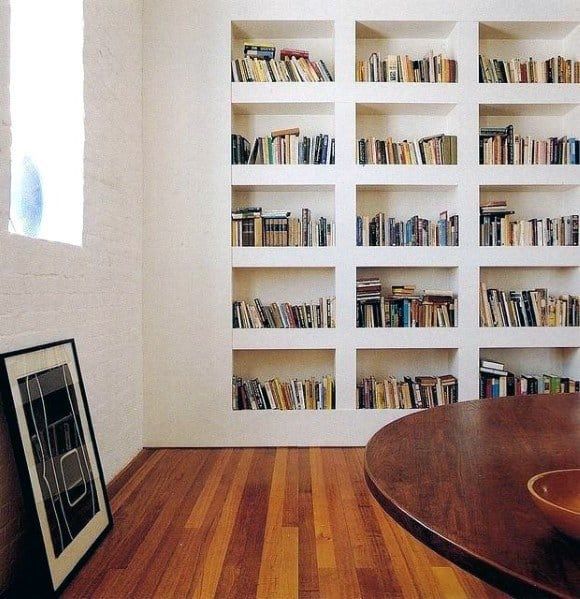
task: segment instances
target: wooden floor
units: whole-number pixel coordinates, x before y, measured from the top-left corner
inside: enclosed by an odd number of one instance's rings
[[[502,597],[500,593],[447,562],[409,536],[383,512],[368,491],[363,477],[363,448],[207,449],[145,450],[111,486],[111,500],[115,521],[113,530],[66,591],[65,597],[142,598],[154,597],[249,598],[305,598],[474,597]]]

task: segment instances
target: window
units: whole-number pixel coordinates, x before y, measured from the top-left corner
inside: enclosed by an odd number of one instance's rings
[[[12,131],[12,172],[10,217],[9,228],[11,232],[28,236],[78,245],[82,245],[84,138],[83,64],[83,3],[77,0],[52,2],[45,0],[11,0],[11,68],[10,88]]]

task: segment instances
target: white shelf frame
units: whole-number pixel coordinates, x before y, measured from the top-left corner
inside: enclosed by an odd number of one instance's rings
[[[580,265],[580,250],[576,247],[479,247],[479,186],[550,185],[580,186],[580,166],[483,166],[478,163],[478,144],[480,105],[538,104],[579,104],[578,86],[571,84],[482,84],[478,83],[479,21],[457,21],[454,54],[458,60],[459,82],[453,84],[359,83],[354,81],[354,50],[356,46],[354,21],[345,15],[334,18],[335,82],[316,84],[231,84],[231,104],[254,104],[329,103],[334,107],[336,166],[232,166],[231,185],[255,188],[262,186],[333,186],[335,192],[336,248],[232,248],[231,267],[330,267],[334,269],[337,304],[336,329],[308,330],[232,330],[232,349],[334,349],[338,409],[332,412],[295,412],[292,417],[280,412],[238,412],[234,417],[246,423],[262,423],[276,430],[276,442],[293,444],[298,437],[316,444],[357,444],[385,423],[411,412],[407,410],[355,410],[357,349],[407,349],[411,348],[456,349],[460,401],[478,398],[480,348],[580,347],[580,332],[575,328],[482,329],[479,325],[479,295],[480,268],[494,266],[552,267]],[[457,267],[459,307],[459,327],[449,329],[357,329],[355,317],[355,288],[357,267]],[[356,104],[454,104],[463,121],[458,133],[458,165],[440,166],[355,165]],[[460,225],[460,247],[426,248],[355,247],[356,191],[361,186],[403,186],[456,187]],[[356,421],[356,431],[352,430],[353,417]]]

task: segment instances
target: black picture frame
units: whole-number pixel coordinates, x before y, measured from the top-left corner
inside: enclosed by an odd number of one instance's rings
[[[0,403],[4,408],[31,531],[34,572],[27,572],[26,585],[31,586],[35,596],[58,597],[114,525],[111,511],[74,338],[0,354]]]

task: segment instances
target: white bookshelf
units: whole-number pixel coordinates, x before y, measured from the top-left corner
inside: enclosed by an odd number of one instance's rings
[[[297,444],[354,444],[367,442],[369,434],[387,422],[406,414],[407,410],[356,410],[356,385],[361,376],[453,374],[459,379],[459,401],[478,398],[480,357],[503,360],[518,372],[531,372],[547,363],[553,372],[580,376],[580,331],[573,328],[484,329],[479,326],[479,281],[547,287],[555,292],[580,292],[579,247],[479,247],[479,205],[482,200],[504,194],[516,218],[552,217],[580,212],[580,166],[484,166],[478,164],[478,127],[512,123],[521,135],[580,135],[578,84],[478,84],[478,54],[507,59],[522,55],[542,59],[559,54],[576,59],[580,58],[580,27],[577,22],[442,20],[379,20],[376,10],[367,20],[342,17],[317,21],[232,21],[232,58],[240,57],[244,38],[272,39],[277,46],[309,47],[313,59],[322,58],[333,70],[335,83],[231,83],[231,131],[251,138],[285,126],[300,126],[306,135],[320,132],[335,134],[337,163],[333,166],[284,166],[236,165],[231,167],[231,206],[255,205],[271,208],[310,208],[314,213],[336,219],[336,248],[231,248],[232,300],[252,298],[238,296],[242,269],[245,288],[263,289],[262,300],[279,302],[291,288],[303,302],[325,294],[336,296],[336,328],[323,330],[231,330],[232,371],[238,376],[320,376],[333,372],[336,378],[337,408],[334,412],[287,413],[242,411],[233,416],[237,421],[271,428],[271,442]],[[395,283],[415,283],[419,287],[449,287],[457,294],[459,323],[456,328],[366,329],[356,327],[356,276],[380,276],[385,287]],[[459,247],[356,247],[356,216],[380,213],[404,219],[417,215],[434,219],[443,211],[459,215]],[[432,49],[457,60],[458,82],[453,84],[405,83],[356,83],[355,60],[366,60],[372,51],[420,56]],[[356,165],[356,140],[361,137],[412,139],[440,132],[458,136],[458,164],[439,166]]]

